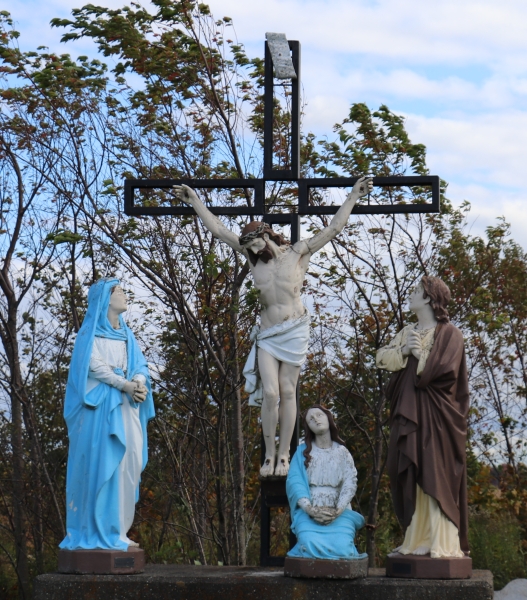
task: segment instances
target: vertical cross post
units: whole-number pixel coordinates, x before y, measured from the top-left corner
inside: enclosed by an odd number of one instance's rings
[[[288,41],[286,50],[283,38],[279,45],[267,34],[268,40],[265,44],[264,87],[264,179],[268,181],[298,181],[300,174],[300,43],[296,41]],[[286,68],[281,78],[291,80],[291,113],[290,136],[287,142],[289,150],[289,169],[280,169],[274,167],[274,110],[275,106],[274,95],[274,74],[273,55],[279,54],[281,50],[291,52],[292,67]],[[261,485],[260,566],[284,566],[284,557],[271,555],[271,508],[287,508],[288,504],[285,486],[285,477],[272,477],[260,478]],[[263,220],[271,225],[276,224],[289,224],[291,229],[291,244],[296,243],[300,238],[300,218],[298,213],[288,213],[284,214],[265,214]],[[290,458],[294,454],[299,443],[299,382],[296,391],[297,418],[290,446]],[[261,441],[261,463],[265,462],[265,446],[262,432]],[[291,548],[297,541],[291,531],[289,542]],[[278,71],[276,75],[282,75]]]
[[[301,86],[300,59],[301,48],[299,41],[287,41],[292,54],[291,58],[296,77],[291,78],[291,131],[289,143],[290,151],[290,169],[278,169],[273,167],[274,147],[274,83],[273,62],[269,42],[265,42],[264,91],[264,179],[270,181],[297,181],[300,176],[300,90]]]

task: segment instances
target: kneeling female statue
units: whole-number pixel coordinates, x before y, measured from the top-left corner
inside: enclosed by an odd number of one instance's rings
[[[67,503],[67,535],[59,547],[63,550],[90,550],[95,549],[127,551],[129,546],[138,546],[127,535],[133,521],[141,473],[147,463],[147,422],[155,416],[147,363],[132,332],[123,320],[122,314],[127,308],[126,297],[117,279],[102,279],[91,286],[88,296],[88,309],[74,345],[67,382],[64,415],[68,427],[69,443],[66,490]]]
[[[343,560],[366,558],[367,554],[359,554],[354,544],[355,532],[364,526],[365,520],[361,515],[351,509],[350,502],[354,496],[357,488],[357,474],[352,457],[340,438],[332,415],[329,410],[320,405],[314,405],[304,414],[305,443],[299,446],[292,460],[286,483],[287,494],[290,506],[292,521],[291,527],[297,538],[297,544],[288,553],[287,557]]]

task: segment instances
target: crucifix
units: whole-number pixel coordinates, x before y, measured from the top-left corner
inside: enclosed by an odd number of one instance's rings
[[[305,359],[309,334],[309,315],[300,300],[300,291],[310,256],[326,244],[342,230],[350,214],[383,214],[439,212],[439,176],[400,176],[364,178],[352,177],[326,178],[302,178],[300,172],[300,42],[287,40],[284,34],[268,33],[265,48],[264,104],[264,165],[262,178],[172,180],[126,179],[125,184],[125,213],[129,215],[189,215],[197,213],[206,227],[217,237],[245,256],[262,299],[261,331],[256,334],[255,343],[244,371],[251,398],[262,402],[262,424],[263,432],[261,482],[261,566],[282,566],[284,558],[270,556],[270,508],[286,506],[285,483],[290,457],[299,443],[298,394],[297,384],[301,365]],[[291,122],[289,134],[289,156],[284,169],[277,163],[274,151],[276,127],[274,121],[275,79],[288,80],[291,90]],[[369,194],[373,186],[384,188],[411,186],[431,189],[431,203],[415,203],[369,204]],[[265,184],[269,182],[289,182],[298,186],[298,204],[281,213],[271,212],[265,197]],[[244,189],[248,203],[244,206],[205,206],[195,191],[202,189]],[[175,188],[176,197],[191,206],[136,206],[134,192],[141,189],[153,190]],[[334,215],[330,225],[309,239],[300,241],[300,217],[315,215]],[[353,187],[342,206],[314,204],[311,191],[318,189]],[[237,235],[219,221],[218,216],[243,216],[256,217]],[[274,225],[290,225],[291,243],[287,242],[270,227]],[[275,439],[278,421],[280,425],[279,449],[276,457]],[[368,195],[368,202],[356,205],[357,198]],[[251,188],[253,192],[252,202],[247,192]]]

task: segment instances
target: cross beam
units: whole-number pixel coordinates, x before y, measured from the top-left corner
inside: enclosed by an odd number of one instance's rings
[[[301,178],[300,169],[300,42],[287,40],[283,34],[266,34],[264,90],[264,155],[263,178],[213,179],[126,179],[124,186],[124,209],[128,216],[180,216],[196,214],[190,206],[146,206],[136,205],[135,190],[167,190],[176,185],[185,184],[195,189],[236,189],[253,190],[253,199],[244,206],[207,206],[212,213],[219,216],[256,216],[270,224],[288,224],[291,228],[291,243],[299,241],[301,216],[334,215],[339,209],[338,205],[325,206],[315,205],[310,202],[310,191],[316,189],[352,187],[359,178],[355,177],[323,178]],[[392,176],[373,178],[373,186],[387,189],[402,186],[426,187],[431,189],[431,203],[407,204],[400,203],[388,204],[356,204],[351,214],[376,215],[440,212],[440,181],[438,176]],[[289,169],[276,168],[273,163],[274,109],[274,77],[291,80],[291,121],[289,161]],[[270,556],[270,542],[271,508],[287,506],[284,478],[269,477],[261,480],[261,551],[260,562],[262,566],[283,566],[285,558]],[[290,206],[291,212],[270,213],[265,202],[265,186],[266,182],[295,182],[298,186],[298,205]],[[299,442],[299,423],[297,410],[297,425],[291,443],[293,453]],[[287,45],[292,54],[286,56]]]
[[[177,185],[185,184],[197,189],[254,189],[254,200],[252,206],[220,207],[208,206],[212,213],[219,216],[262,216],[264,221],[276,223],[292,223],[299,218],[293,215],[307,216],[335,214],[340,206],[315,206],[310,203],[310,190],[318,188],[352,187],[358,178],[352,177],[302,179],[300,173],[300,42],[288,41],[292,65],[297,76],[291,79],[291,124],[289,169],[278,169],[273,164],[273,142],[274,128],[273,111],[274,103],[273,48],[273,36],[282,34],[267,34],[269,41],[265,42],[264,93],[264,178],[215,179],[126,179],[124,189],[124,207],[126,215],[151,216],[163,215],[180,216],[194,214],[194,209],[186,206],[138,206],[135,202],[135,191],[142,189],[167,189]],[[392,176],[373,178],[373,186],[384,188],[407,186],[431,187],[431,202],[424,204],[356,204],[351,214],[385,214],[436,213],[440,211],[440,182],[438,176]],[[265,201],[265,182],[293,181],[298,184],[298,206],[292,206],[292,213],[269,213]],[[292,243],[299,241],[292,233]],[[293,226],[297,233],[300,228]]]
[[[153,216],[170,215],[174,216],[195,214],[193,208],[189,206],[136,206],[135,201],[135,190],[146,189],[169,189],[176,185],[188,185],[195,189],[254,189],[254,201],[252,206],[221,207],[207,206],[214,215],[235,216],[260,216],[268,214],[264,198],[265,192],[264,183],[284,180],[273,176],[260,179],[229,179],[225,180],[215,179],[125,179],[125,211],[127,215]],[[434,213],[440,212],[440,182],[438,176],[388,176],[388,177],[372,177],[374,187],[389,188],[405,186],[431,187],[432,202],[424,204],[356,204],[351,214],[366,214],[370,215],[383,214]],[[359,177],[341,177],[339,178],[312,178],[288,180],[298,184],[298,204],[294,213],[301,216],[328,215],[335,214],[341,206],[337,205],[325,206],[312,205],[309,200],[311,190],[318,188],[337,188],[352,187]]]

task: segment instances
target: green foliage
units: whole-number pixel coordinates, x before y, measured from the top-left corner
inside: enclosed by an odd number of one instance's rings
[[[495,590],[500,590],[512,579],[527,577],[527,565],[523,540],[522,529],[517,519],[513,516],[506,512],[484,512],[480,513],[472,512],[469,521],[469,540],[474,569],[487,569],[493,572]]]
[[[338,141],[322,143],[323,152],[321,165],[315,169],[319,175],[330,177],[339,176],[333,168],[338,168],[349,175],[370,174],[377,176],[386,176],[401,175],[408,171],[421,175],[429,174],[426,165],[426,150],[423,144],[412,144],[404,127],[404,119],[393,113],[384,105],[377,111],[372,112],[365,104],[357,103],[352,106],[348,117],[334,127],[338,137]],[[351,132],[346,126],[352,125]]]
[[[83,235],[66,230],[58,230],[57,232],[48,234],[47,239],[49,241],[56,245],[66,243],[71,243],[75,244],[83,240]]]

